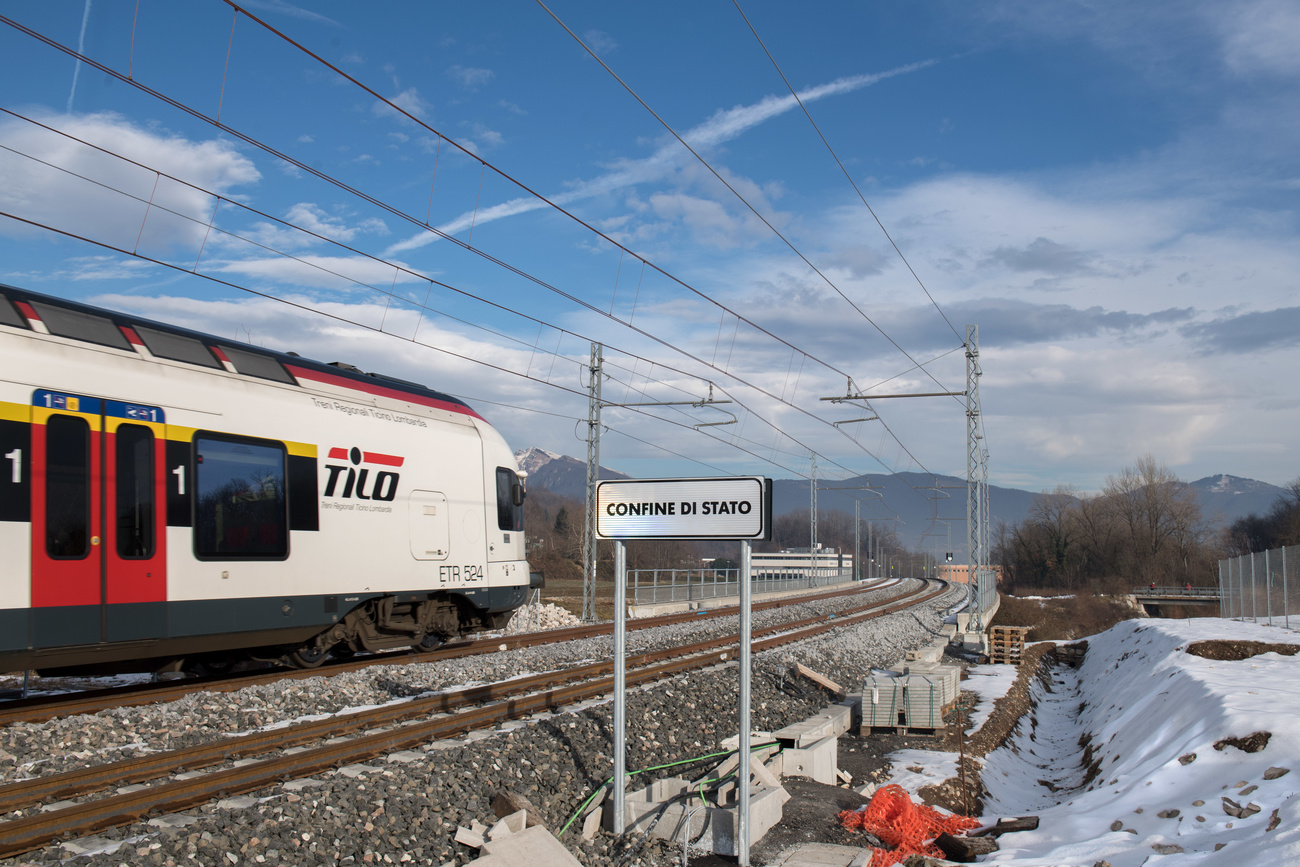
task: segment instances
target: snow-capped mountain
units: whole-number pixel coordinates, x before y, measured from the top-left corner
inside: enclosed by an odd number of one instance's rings
[[[587,466],[585,462],[566,455],[560,455],[538,448],[527,448],[514,453],[521,469],[528,473],[527,486],[544,488],[557,494],[583,502],[586,498]],[[603,467],[599,468],[599,479],[629,479],[627,475]]]
[[[1206,477],[1190,483],[1191,487],[1196,490],[1204,519],[1210,523],[1226,525],[1249,514],[1266,514],[1279,497],[1289,496],[1284,488],[1261,481],[1223,474]]]

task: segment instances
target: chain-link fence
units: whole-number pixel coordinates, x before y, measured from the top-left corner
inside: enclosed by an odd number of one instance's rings
[[[702,570],[670,569],[628,570],[628,597],[631,605],[691,601],[739,595],[739,569]],[[852,568],[819,567],[766,570],[752,573],[751,592],[755,594],[813,588],[842,583],[853,580]]]
[[[1255,622],[1290,627],[1289,619],[1292,613],[1300,615],[1300,546],[1290,546],[1219,561],[1220,616],[1227,618],[1249,619]]]

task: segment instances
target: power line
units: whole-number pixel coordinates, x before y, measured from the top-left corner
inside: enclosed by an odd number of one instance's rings
[[[541,0],[535,1],[567,33],[657,121],[758,219],[819,277],[902,354],[942,388],[942,383],[927,370],[919,365],[914,358],[859,306],[854,302],[822,271],[729,182],[633,89],[611,68]],[[909,451],[909,456],[916,459]]]
[[[534,276],[478,249],[470,247],[467,243],[461,242],[445,233],[421,223],[414,218],[398,209],[343,183],[335,178],[313,169],[298,161],[266,145],[247,135],[218,122],[183,104],[143,85],[139,82],[125,78],[120,74],[67,48],[30,30],[7,19],[0,19],[5,21],[17,29],[55,48],[92,65],[104,72],[126,82],[161,101],[197,118],[212,124],[218,128],[262,149],[268,153],[317,177],[353,195],[403,219],[408,220],[451,241],[455,244],[480,256],[510,272],[520,276],[554,292],[570,301],[600,314],[668,348],[683,355],[700,364],[716,371],[774,400],[818,421],[826,422],[793,403],[793,397],[789,400],[778,396],[767,390],[759,387],[744,378],[724,369],[717,367],[716,363],[703,361],[704,359],[683,351],[669,342],[652,334],[644,329],[634,326],[615,316],[607,314],[590,304],[545,282]],[[760,332],[788,347],[798,356],[810,359],[829,370],[844,374],[828,363],[816,357],[783,339],[743,317],[716,301],[712,299],[675,277],[635,254],[610,239],[606,236],[569,214],[571,218],[588,229],[641,261],[643,266],[648,265],[680,285],[686,288],[715,306],[736,317],[738,322],[743,321]],[[549,202],[543,197],[538,196],[526,187],[493,167],[495,172],[517,184],[523,189],[560,211],[567,214],[563,209]],[[918,466],[925,467],[890,430],[890,435]],[[376,94],[371,90],[365,88],[368,92],[400,113],[401,109]],[[541,326],[554,328],[562,334],[566,333],[565,330],[539,320],[534,320]],[[461,292],[463,294],[469,294],[450,286],[436,281],[430,281],[430,283],[445,286],[453,291]],[[879,457],[872,453],[859,443],[855,443],[874,459],[880,461]],[[401,298],[390,293],[386,293],[391,298],[395,298],[407,304],[411,304],[410,300]],[[468,297],[473,297],[483,303],[490,304],[493,303],[472,294]],[[384,261],[389,265],[395,268],[402,268],[385,260],[368,257],[377,261]],[[755,414],[757,418],[767,425],[772,426],[763,416]],[[422,275],[417,275],[408,269],[403,269],[423,280],[430,279]],[[349,77],[345,76],[351,81],[364,88],[364,86]],[[443,138],[442,134],[426,126],[431,131]],[[518,311],[510,310],[511,314],[523,316]],[[544,381],[531,376],[527,378],[540,382]],[[489,165],[480,159],[479,161],[485,168]],[[369,287],[374,291],[384,292],[376,287]],[[493,305],[500,309],[508,309],[498,305]],[[416,118],[410,117],[412,121],[419,122]],[[126,254],[130,255],[129,251],[121,250]],[[513,338],[509,338],[518,341],[523,346],[523,342]],[[536,350],[538,345],[534,344],[532,348]],[[422,309],[432,309],[422,305]],[[367,255],[355,250],[360,255]],[[695,374],[686,374],[682,375],[695,376]],[[324,239],[336,243],[332,239]],[[300,227],[294,227],[304,231]],[[279,253],[283,256],[288,254]],[[221,197],[216,197],[220,201]],[[652,364],[658,363],[651,361]],[[530,319],[533,317],[524,317]]]
[[[894,240],[875,211],[867,201],[864,195],[813,118],[807,107],[796,91],[740,6],[738,0],[733,0],[734,5],[775,69],[838,166],[894,250],[944,321],[960,341],[964,339],[948,318]]]

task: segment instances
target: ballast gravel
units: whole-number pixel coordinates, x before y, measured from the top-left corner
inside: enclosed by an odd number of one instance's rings
[[[582,842],[580,819],[560,833],[588,797],[612,774],[612,705],[606,700],[455,741],[446,741],[234,798],[37,851],[0,864],[114,864],[175,865],[310,864],[333,865],[372,864],[463,865],[479,853],[452,840],[458,825],[495,821],[489,802],[506,788],[524,795],[541,811],[543,822],[583,864],[663,866],[680,863],[680,848],[657,841],[619,839],[604,833]],[[254,686],[228,694],[197,693],[170,704],[109,710],[98,714],[0,728],[0,781],[9,782],[164,750],[175,749],[298,720],[611,657],[613,637],[607,637],[431,663],[382,666],[335,675]],[[888,667],[908,650],[935,642],[944,612],[962,598],[959,588],[930,603],[755,655],[751,691],[753,728],[770,732],[813,715],[828,703],[827,695],[808,681],[790,677],[790,665],[797,661],[851,688],[872,668]],[[736,664],[728,663],[631,691],[627,711],[628,768],[656,768],[718,752],[720,742],[736,733],[738,681]],[[690,643],[737,629],[736,617],[628,632],[628,654]],[[755,627],[809,616],[831,618],[864,597],[792,605],[754,615]],[[641,774],[630,785],[638,788],[658,776],[701,774],[714,760]]]

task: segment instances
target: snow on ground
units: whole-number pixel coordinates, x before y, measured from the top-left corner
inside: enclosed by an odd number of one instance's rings
[[[957,776],[959,772],[956,753],[921,750],[906,749],[896,751],[890,754],[889,759],[892,765],[890,777],[885,784],[897,784],[905,790],[913,793],[923,786],[940,784],[946,780]]]
[[[1034,681],[1035,706],[1006,744],[986,757],[983,780],[989,791],[984,819],[1033,814],[1041,817],[1039,830],[1001,836],[1001,851],[981,861],[1013,867],[1090,867],[1102,859],[1117,867],[1151,864],[1275,867],[1300,864],[1300,657],[1270,653],[1240,661],[1213,661],[1182,652],[1191,642],[1216,639],[1300,644],[1298,632],[1213,618],[1186,621],[1130,620],[1092,638],[1080,669],[1057,668],[1049,689]],[[1266,748],[1250,754],[1233,745],[1214,746],[1224,738],[1243,738],[1257,732],[1269,732]],[[1226,798],[1259,811],[1242,819],[1225,812]]]
[[[969,730],[974,731],[981,727],[991,714],[996,700],[1004,696],[1014,684],[1017,676],[1017,666],[1009,664],[988,664],[969,667],[967,671],[967,678],[961,685],[961,690],[975,693],[978,697],[978,701],[971,713],[968,723]]]

